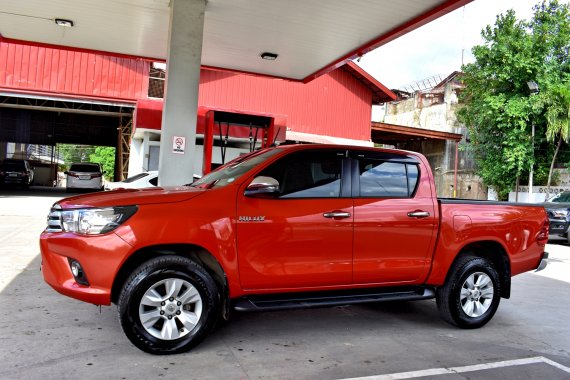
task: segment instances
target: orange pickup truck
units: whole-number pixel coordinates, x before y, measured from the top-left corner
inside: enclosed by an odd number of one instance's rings
[[[232,161],[190,185],[180,187],[114,191],[69,197],[54,204],[48,218],[48,226],[40,238],[44,280],[61,294],[99,305],[117,304],[123,330],[134,345],[149,353],[162,354],[186,351],[202,340],[221,318],[228,319],[231,310],[246,311],[329,306],[393,300],[418,300],[435,298],[443,319],[462,328],[477,328],[487,323],[495,314],[501,298],[510,298],[511,276],[545,267],[547,255],[544,251],[548,236],[548,218],[542,206],[437,198],[430,165],[421,154],[403,151],[328,145],[292,145],[256,151]]]

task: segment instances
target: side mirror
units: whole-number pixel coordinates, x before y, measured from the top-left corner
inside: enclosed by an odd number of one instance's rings
[[[246,196],[252,197],[269,198],[279,193],[279,182],[275,179],[271,177],[260,176],[255,178],[247,187],[244,194]]]

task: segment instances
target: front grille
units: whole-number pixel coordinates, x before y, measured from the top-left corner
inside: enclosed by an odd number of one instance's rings
[[[58,205],[54,205],[50,211],[50,212],[47,219],[47,227],[45,231],[48,232],[63,232],[61,214],[61,209]]]

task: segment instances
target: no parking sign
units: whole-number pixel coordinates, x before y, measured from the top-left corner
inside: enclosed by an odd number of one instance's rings
[[[180,154],[184,154],[185,148],[185,137],[175,136],[173,138],[173,153]]]

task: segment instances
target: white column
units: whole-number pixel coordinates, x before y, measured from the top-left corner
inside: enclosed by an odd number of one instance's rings
[[[176,185],[181,185],[192,182],[194,170],[194,160],[198,99],[198,94],[202,48],[204,14],[207,0],[170,0],[170,19],[169,42],[167,60],[166,90],[162,120],[162,129],[159,160],[159,185],[163,186]],[[184,153],[175,153],[173,146],[176,137],[180,137],[185,140]]]

